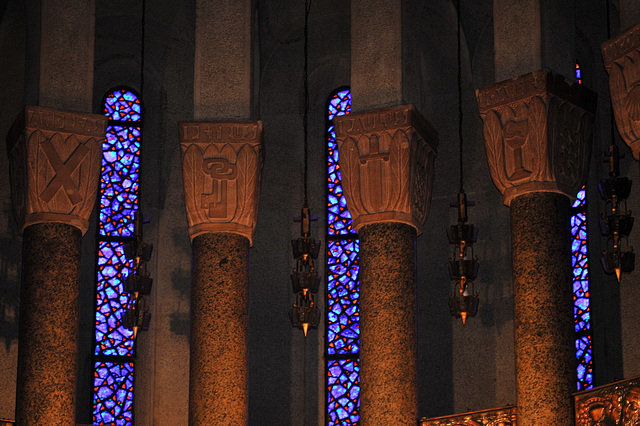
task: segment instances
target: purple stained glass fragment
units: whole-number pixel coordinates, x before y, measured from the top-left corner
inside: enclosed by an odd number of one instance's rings
[[[591,337],[589,279],[589,267],[587,245],[586,191],[584,187],[578,192],[576,200],[572,206],[576,211],[571,218],[572,253],[574,316],[576,337],[576,356],[578,361],[577,374],[577,389],[581,390],[593,388]]]
[[[99,355],[132,356],[134,343],[132,331],[125,329],[122,324],[121,319],[130,302],[128,293],[124,293],[123,280],[129,275],[133,262],[124,257],[123,243],[101,241],[99,245],[98,260],[99,265],[96,298],[96,325],[95,336],[96,344],[94,354]]]
[[[338,149],[334,127],[332,121],[335,117],[351,113],[351,95],[349,90],[338,91],[330,98],[327,113],[328,124],[327,133],[327,182],[328,186],[327,207],[327,231],[328,235],[327,252],[328,277],[327,282],[327,396],[328,425],[356,425],[359,420],[359,368],[358,363],[359,345],[359,300],[358,263],[359,241],[352,225],[352,220],[342,188]],[[339,355],[342,359],[330,359]]]
[[[131,90],[120,89],[112,92],[106,97],[103,113],[110,119],[102,146],[100,202],[98,217],[99,237],[132,237],[134,230],[133,219],[138,208],[139,162],[141,135],[141,102]],[[132,262],[124,257],[124,242],[98,240],[98,270],[96,294],[95,331],[94,355],[105,357],[134,357],[134,347],[133,332],[123,327],[122,316],[131,303],[130,295],[124,291],[123,283],[131,272]],[[94,371],[93,424],[130,425],[133,421],[133,360],[129,362],[95,362]]]
[[[95,362],[94,368],[93,425],[132,425],[134,364],[131,362],[120,363],[106,362]]]
[[[328,425],[356,425],[359,420],[359,413],[358,411],[360,403],[359,396],[360,389],[359,378],[359,360],[329,360],[327,369],[328,373],[327,381],[328,385],[327,401],[328,405]]]
[[[328,217],[328,235],[343,235],[354,234],[355,232],[352,228],[352,219],[347,207],[347,203],[342,190],[340,169],[338,161],[339,155],[337,144],[335,138],[335,132],[332,123],[327,129],[328,140],[327,144],[328,150],[328,197],[327,201]],[[333,117],[350,114],[351,95],[349,90],[344,90],[336,93],[330,100],[327,115],[329,121],[333,120]]]
[[[109,94],[106,98],[103,111],[103,115],[107,116],[110,120],[119,121],[128,121],[137,122],[141,120],[141,105],[139,100],[135,94],[132,91],[125,89],[116,90]]]
[[[359,240],[348,240],[328,241],[328,247],[327,260],[329,272],[328,279],[328,303],[327,350],[328,355],[339,354],[357,354],[359,350],[359,309],[358,304],[359,296],[358,273],[359,268],[358,263]]]

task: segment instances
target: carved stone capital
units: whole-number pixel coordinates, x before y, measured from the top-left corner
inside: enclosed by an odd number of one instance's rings
[[[557,76],[546,70],[540,70],[489,86],[476,91],[480,115],[484,123],[484,137],[490,171],[494,183],[503,195],[504,204],[508,206],[515,197],[532,192],[557,192],[572,198],[585,181],[588,170],[591,147],[590,141],[595,100],[595,94],[578,85],[569,86],[561,76]]]
[[[14,213],[21,230],[32,224],[52,222],[69,224],[80,229],[83,234],[87,231],[89,217],[93,209],[99,186],[102,142],[104,140],[107,117],[92,114],[64,111],[35,106],[27,106],[14,123],[7,137],[7,144],[10,161],[11,188]]]
[[[602,51],[605,67],[609,75],[609,81],[611,101],[618,130],[622,138],[631,149],[635,158],[640,161],[640,22],[616,37],[602,44]]]
[[[183,178],[187,215],[191,240],[201,234],[227,232],[243,235],[252,243],[256,225],[263,157],[262,136],[262,121],[235,121],[233,122],[179,122],[180,141],[182,156]]]
[[[437,145],[437,133],[415,109],[412,105],[401,105],[384,109],[341,116],[334,120],[340,155],[339,164],[341,169],[343,188],[353,220],[353,226],[356,231],[366,224],[385,222],[398,222],[413,226],[419,235],[427,217],[430,205]]]

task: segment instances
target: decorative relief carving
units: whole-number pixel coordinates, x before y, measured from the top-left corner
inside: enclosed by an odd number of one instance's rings
[[[95,203],[99,182],[100,164],[102,141],[105,136],[107,118],[99,115],[62,111],[34,106],[27,106],[14,123],[8,135],[8,148],[10,160],[12,195],[14,212],[21,229],[33,224],[48,222],[65,223],[79,228],[84,235],[88,228],[88,220]]]
[[[622,138],[631,149],[635,158],[640,161],[640,22],[619,36],[604,43],[602,49],[605,67],[609,75],[610,96],[618,130]]]
[[[423,417],[419,422],[419,426],[516,426],[516,407],[507,407],[503,408],[471,412],[463,414],[433,418],[429,419]]]
[[[339,163],[341,168],[343,187],[356,231],[366,224],[382,222],[399,222],[414,226],[420,235],[429,211],[437,143],[437,134],[411,105],[402,105],[386,109],[340,116],[334,120],[340,155]]]
[[[558,192],[573,198],[586,177],[591,147],[590,142],[595,96],[585,89],[576,85],[569,87],[565,82],[545,69],[481,89],[476,92],[480,114],[484,123],[484,136],[490,172],[494,183],[504,196],[504,203],[509,206],[514,197],[531,192]],[[514,87],[524,88],[517,91]]]
[[[632,379],[613,383],[575,394],[575,408],[576,426],[608,425],[613,426],[634,426],[640,424],[640,377]]]
[[[179,125],[186,207],[191,239],[203,233],[218,232],[227,232],[236,233],[247,237],[252,245],[256,224],[263,156],[262,141],[262,122],[184,122]]]

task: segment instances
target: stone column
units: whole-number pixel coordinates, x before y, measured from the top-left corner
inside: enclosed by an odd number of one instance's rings
[[[253,9],[251,0],[224,2],[212,0],[196,0],[194,84],[194,122],[179,123],[186,207],[193,253],[193,273],[191,303],[189,410],[189,425],[248,425],[248,253],[252,242],[256,224],[262,164],[262,122],[250,121],[252,100],[252,45]]]
[[[240,425],[248,423],[247,357],[248,289],[248,254],[255,230],[262,163],[262,126],[259,122],[193,122],[180,124],[180,134],[186,206],[193,252],[193,270],[191,314],[189,419],[191,425]]]
[[[360,237],[360,341],[361,424],[366,425],[415,425],[417,420],[415,277],[416,269],[415,237],[420,234],[429,211],[437,140],[436,133],[410,104],[385,109],[347,115],[335,119],[344,191],[347,198],[354,226]]]
[[[605,67],[609,75],[610,96],[616,123],[620,136],[631,149],[636,160],[640,160],[640,88],[638,84],[640,72],[640,22],[616,37],[602,44],[602,51]]]
[[[484,136],[490,170],[494,182],[503,195],[505,205],[511,207],[517,397],[518,426],[549,425],[568,426],[574,424],[571,394],[575,391],[575,358],[573,346],[573,316],[571,283],[570,202],[586,179],[591,145],[591,126],[596,97],[581,86],[566,84],[563,78],[542,70],[486,87],[476,92],[481,116],[484,123]]]
[[[87,230],[89,217],[94,206],[99,180],[101,149],[107,118],[100,116],[59,111],[47,108],[28,106],[15,122],[8,136],[13,208],[23,234],[23,270],[20,313],[16,421],[22,425],[51,424],[75,424],[76,379],[77,375],[79,271],[81,237]]]

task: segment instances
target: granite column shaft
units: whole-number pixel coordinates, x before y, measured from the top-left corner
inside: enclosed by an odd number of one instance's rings
[[[248,395],[247,387],[248,269],[249,240],[245,237],[229,233],[206,233],[193,238],[193,276],[191,302],[191,326],[192,332],[190,360],[190,386],[189,391],[190,407],[189,416],[191,425],[245,425],[248,421],[247,401]]]
[[[484,123],[485,146],[493,182],[503,195],[505,204],[511,208],[514,300],[514,329],[516,364],[517,420],[519,426],[573,426],[572,393],[576,387],[576,359],[574,355],[572,289],[570,201],[586,181],[591,148],[591,129],[596,100],[593,93],[576,84],[570,85],[561,77],[546,70],[540,70],[485,87],[476,92],[480,114]]]
[[[29,226],[24,230],[23,251],[23,271],[19,327],[18,376],[16,402],[16,420],[18,425],[75,424],[77,350],[78,346],[78,309],[81,230],[70,225],[59,223],[43,223]]]
[[[541,192],[522,195],[511,201],[513,274],[514,288],[514,316],[518,413],[518,424],[523,426],[538,425],[572,425],[574,420],[571,394],[575,389],[575,356],[572,349],[573,327],[573,315],[571,277],[570,204],[568,197],[559,193]]]
[[[437,134],[412,105],[402,105],[383,109],[341,116],[335,120],[344,191],[360,242],[359,262],[360,298],[360,384],[360,422],[364,425],[413,425],[417,422],[416,333],[415,278],[416,270],[416,239],[424,225],[429,209],[437,141]],[[370,123],[367,127],[360,123]]]
[[[417,416],[416,359],[416,336],[415,283],[416,264],[415,257],[416,229],[409,225],[391,222],[365,225],[359,230],[360,246],[359,260],[360,264],[360,279],[361,401],[361,416],[363,424],[411,425],[415,423]]]

